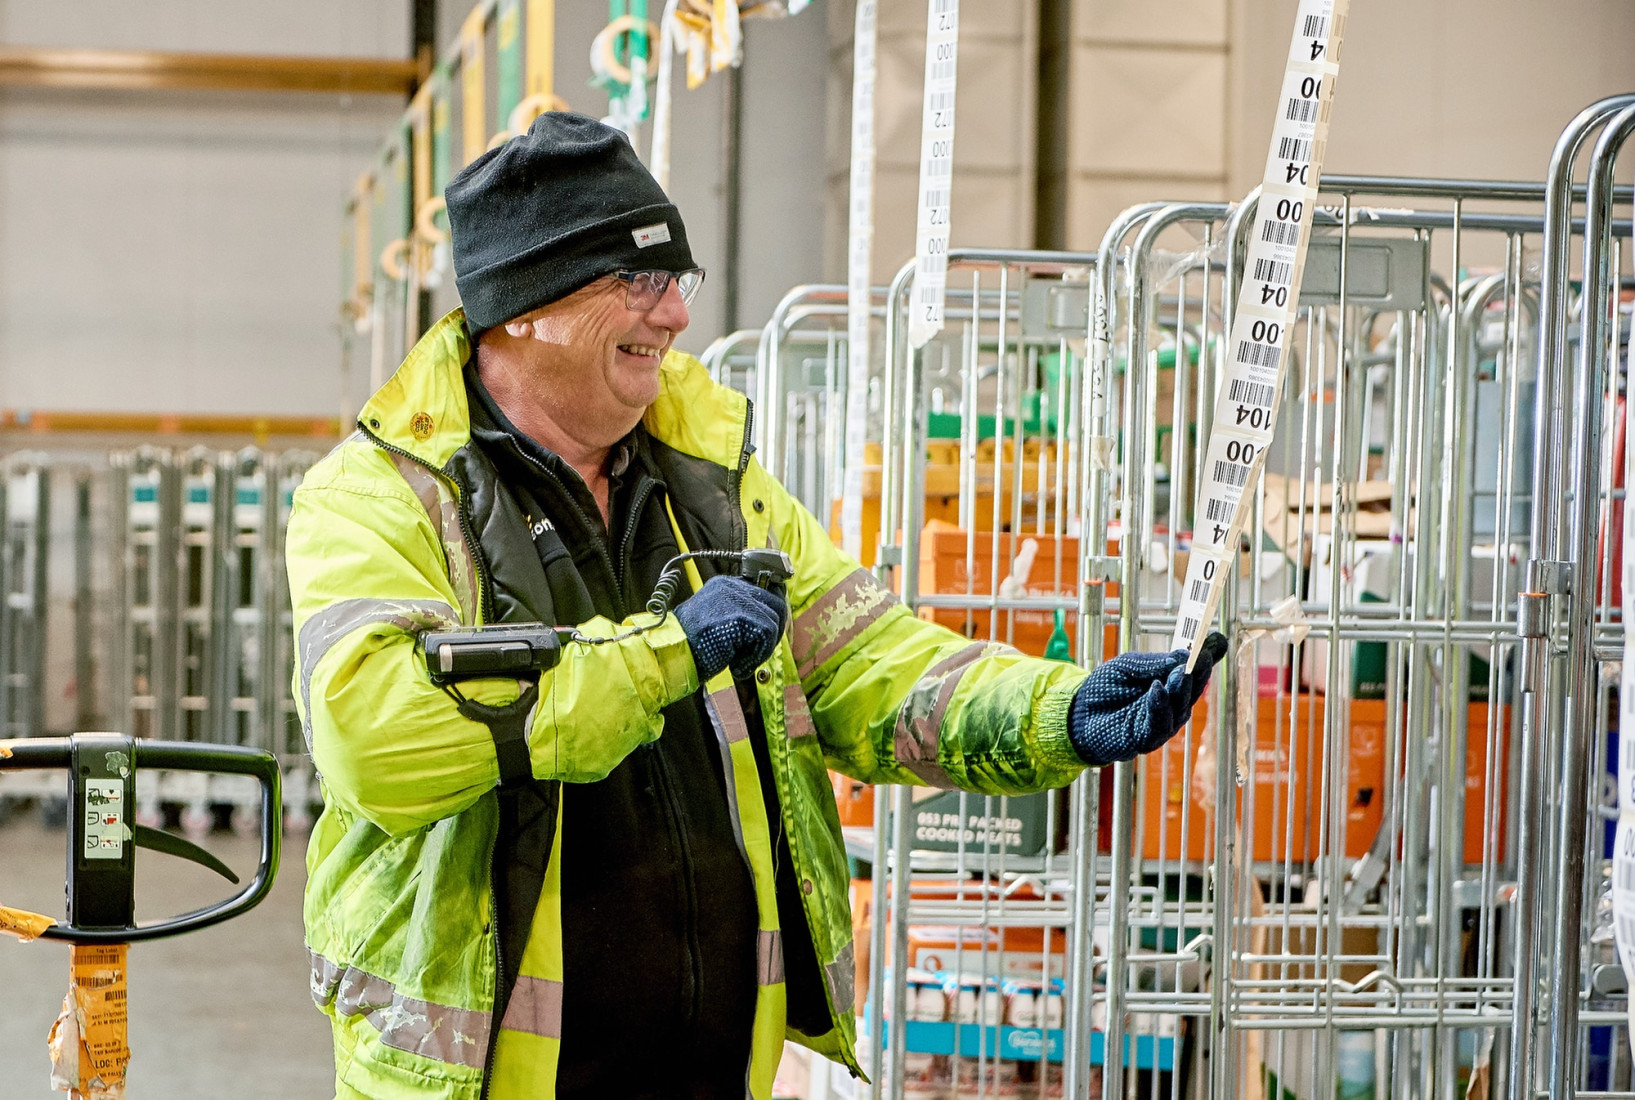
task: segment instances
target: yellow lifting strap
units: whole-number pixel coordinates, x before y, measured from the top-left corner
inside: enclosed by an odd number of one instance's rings
[[[769,1100],[783,1049],[787,1009],[781,929],[779,925],[771,833],[748,725],[731,673],[724,669],[705,685],[707,709],[730,770],[728,792],[742,847],[751,868],[758,914],[757,957],[757,994],[748,1082],[753,1100]],[[678,547],[684,555],[689,549],[667,496],[664,503]],[[695,563],[688,561],[683,565],[694,593],[703,586]]]
[[[560,1051],[562,996],[564,971],[561,890],[561,852],[564,800],[558,799],[556,825],[543,885],[516,982],[499,1031],[489,1083],[489,1100],[554,1100]]]

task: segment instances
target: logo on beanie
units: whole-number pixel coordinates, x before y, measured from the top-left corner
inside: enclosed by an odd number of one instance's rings
[[[637,228],[631,232],[635,243],[638,248],[644,248],[659,244],[670,242],[671,236],[667,223],[661,222],[649,226]]]

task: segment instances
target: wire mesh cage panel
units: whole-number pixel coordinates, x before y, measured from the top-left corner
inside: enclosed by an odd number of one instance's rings
[[[1534,262],[1543,239],[1542,187],[1329,177],[1310,245],[1298,324],[1281,393],[1233,393],[1214,404],[1229,314],[1200,324],[1200,388],[1156,395],[1148,349],[1156,326],[1183,347],[1190,315],[1169,281],[1187,276],[1142,249],[1153,229],[1181,208],[1145,212],[1127,257],[1130,307],[1124,316],[1129,363],[1150,362],[1124,386],[1121,575],[1140,599],[1120,604],[1121,646],[1163,649],[1173,626],[1188,532],[1227,520],[1193,488],[1203,480],[1210,414],[1271,418],[1277,427],[1241,546],[1222,618],[1234,645],[1208,713],[1161,752],[1115,769],[1106,1002],[1109,1043],[1172,1016],[1189,1045],[1188,1081],[1207,1081],[1212,1094],[1442,1096],[1507,1088],[1519,942],[1516,902],[1547,880],[1523,868],[1518,780],[1522,773],[1516,604],[1530,555],[1540,288]],[[1225,221],[1221,303],[1280,280],[1238,267],[1254,219],[1253,197]],[[1172,403],[1168,443],[1153,435],[1162,399]],[[1107,1085],[1125,1089],[1130,1079],[1112,1065]],[[1153,481],[1167,468],[1171,492]]]
[[[277,534],[270,471],[263,455],[256,448],[246,448],[222,459],[222,490],[227,496],[223,513],[225,521],[219,565],[223,572],[218,627],[222,641],[218,661],[222,726],[218,736],[223,742],[270,750],[275,747],[262,700],[272,686],[264,682],[266,670],[261,651],[268,635],[271,604],[271,559]]]
[[[1618,708],[1604,673],[1571,691],[1572,654],[1608,662],[1621,635],[1605,531],[1621,531],[1621,425],[1628,339],[1629,192],[1609,189],[1599,216],[1541,185],[1332,176],[1324,182],[1282,386],[1218,394],[1238,290],[1275,293],[1280,274],[1242,267],[1257,204],[1145,203],[1113,221],[1098,255],[1073,259],[974,252],[951,257],[947,329],[912,353],[901,340],[905,267],[887,310],[885,422],[881,493],[882,567],[918,612],[970,635],[1093,664],[1112,651],[1169,648],[1193,533],[1230,517],[1199,492],[1216,414],[1277,427],[1264,466],[1219,621],[1232,647],[1187,729],[1161,751],[1083,779],[1030,814],[1025,801],[902,789],[877,795],[869,1024],[881,1095],[1043,1095],[1152,1097],[1485,1096],[1630,1088],[1625,986],[1612,946],[1608,764]],[[1596,562],[1599,584],[1570,586],[1557,562]],[[1589,342],[1601,350],[1575,383],[1560,364],[1583,357]],[[1555,253],[1585,262],[1581,280],[1556,273]],[[1055,995],[1062,1030],[1031,1012]],[[1559,591],[1547,616],[1528,600]]]
[[[41,455],[15,454],[0,462],[0,738],[31,737],[45,733],[44,680],[47,624],[49,620],[47,575],[50,526],[50,472]]]
[[[110,647],[110,716],[119,728],[141,738],[175,738],[175,678],[176,526],[171,514],[176,507],[177,477],[168,453],[154,447],[110,455],[112,527],[113,589],[117,643]]]
[[[293,491],[316,456],[302,450],[271,454],[252,447],[230,454],[198,447],[184,452],[147,448],[109,455],[113,632],[108,648],[111,719],[145,738],[198,740],[265,748],[280,756],[290,785],[289,820],[297,828],[308,826],[317,792],[291,696],[293,639],[282,547]],[[246,822],[258,799],[257,789],[221,776],[208,781],[189,773],[161,773],[138,789],[138,808],[150,824],[162,820],[168,807],[179,807],[183,826],[196,832],[209,829],[218,810],[227,809]]]
[[[756,395],[756,367],[763,334],[763,329],[741,329],[716,339],[698,356],[714,381],[749,396]]]
[[[816,285],[796,287],[780,301],[767,325],[761,330],[754,368],[743,377],[755,402],[756,440],[764,463],[808,510],[833,529],[838,526],[841,489],[846,466],[846,423],[851,369],[848,329],[848,298],[845,286]],[[864,396],[865,411],[877,418],[879,369],[870,369],[870,392]],[[884,292],[876,287],[870,296],[871,336],[884,309]]]
[[[302,450],[292,450],[263,458],[273,535],[267,563],[267,629],[262,650],[266,663],[262,701],[273,750],[284,770],[286,821],[296,831],[309,828],[321,799],[309,751],[293,697],[295,659],[293,616],[284,553],[285,539],[294,494],[307,470],[321,456]]]
[[[1071,660],[1083,622],[1100,656],[1100,622],[1083,618],[1079,596],[1082,462],[1080,412],[1094,254],[957,251],[950,253],[946,329],[921,349],[910,350],[903,339],[912,264],[894,282],[887,308],[881,423],[899,426],[884,435],[877,494],[869,499],[881,536],[879,559],[916,612],[977,640]],[[1070,947],[1076,938],[1088,943],[1085,852],[1076,842],[1096,813],[1093,779],[1066,792],[999,798],[928,788],[882,790],[877,794],[868,1021],[870,1057],[883,1095],[1060,1095],[1065,1067],[1071,1085],[1103,1057],[1098,1036],[1068,1025]]]

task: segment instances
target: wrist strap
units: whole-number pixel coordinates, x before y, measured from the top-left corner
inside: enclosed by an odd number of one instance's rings
[[[532,780],[532,771],[528,740],[528,718],[538,697],[538,681],[527,684],[518,698],[509,704],[493,706],[466,699],[458,700],[458,711],[464,717],[488,725],[494,740],[501,787],[511,787]]]

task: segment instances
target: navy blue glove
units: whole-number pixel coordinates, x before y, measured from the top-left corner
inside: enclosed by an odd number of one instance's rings
[[[1075,694],[1068,716],[1068,731],[1074,748],[1087,764],[1095,766],[1132,759],[1163,746],[1189,720],[1193,706],[1204,692],[1214,665],[1227,651],[1227,640],[1214,631],[1206,639],[1193,672],[1186,672],[1187,650],[1164,653],[1124,653],[1096,667]]]
[[[697,592],[678,606],[674,613],[689,641],[701,685],[727,667],[737,679],[749,678],[757,667],[771,657],[782,634],[788,605],[782,593],[765,590],[739,577],[720,575],[710,578]]]

